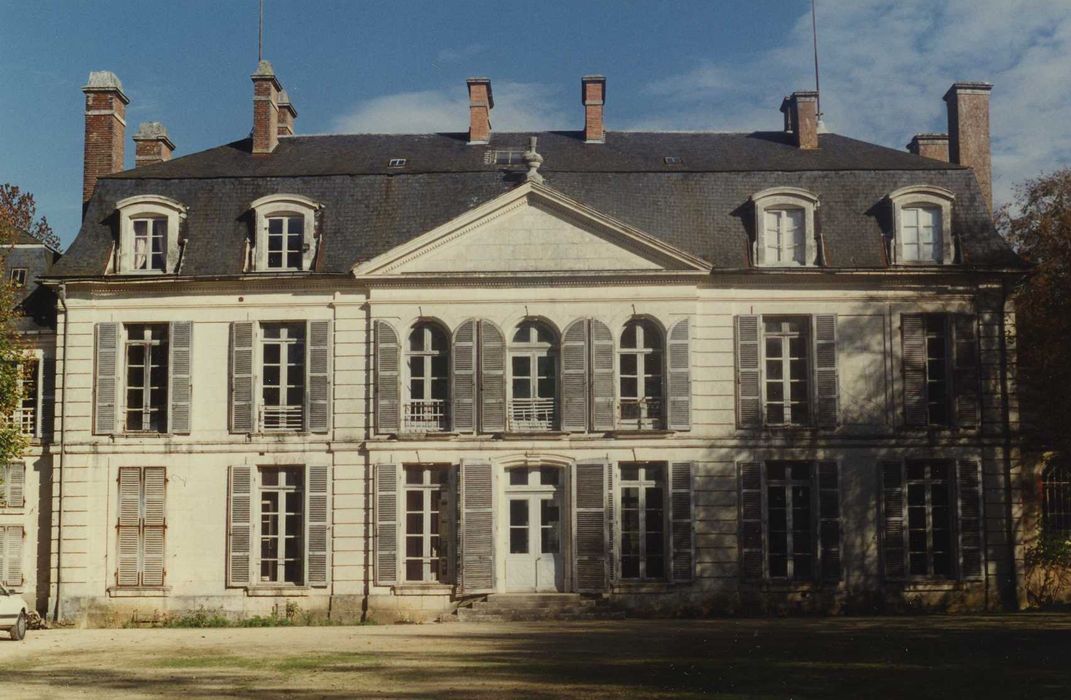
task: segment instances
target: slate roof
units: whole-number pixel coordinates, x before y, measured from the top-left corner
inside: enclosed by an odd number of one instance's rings
[[[529,136],[538,136],[546,184],[578,201],[710,262],[714,270],[746,268],[752,214],[748,202],[751,194],[773,186],[800,187],[819,195],[818,224],[831,268],[885,268],[883,236],[892,230],[886,195],[901,186],[927,184],[948,188],[956,195],[952,226],[968,265],[983,267],[1019,267],[1023,264],[995,233],[974,175],[969,169],[833,134],[822,134],[819,150],[801,151],[780,131],[741,134],[609,132],[605,144],[586,144],[578,132],[496,133],[490,145],[467,145],[465,134],[304,136],[284,138],[271,155],[251,155],[248,139],[100,179],[79,235],[51,274],[59,278],[103,275],[116,233],[115,201],[137,194],[161,194],[189,206],[185,234],[188,241],[181,271],[184,275],[241,275],[244,245],[251,235],[249,203],[273,192],[301,194],[322,203],[322,248],[316,272],[345,274],[355,265],[416,237],[517,186],[525,169],[487,163],[489,151],[526,148]],[[388,168],[391,158],[406,158],[405,168]],[[678,157],[681,163],[667,166],[665,157]]]
[[[17,307],[20,315],[32,320],[39,326],[47,327],[53,324],[55,312],[55,300],[51,291],[36,284],[37,280],[49,275],[59,254],[50,249],[40,241],[27,233],[20,231],[13,242],[16,247],[7,246],[0,248],[0,274],[5,281],[9,278],[11,269],[21,268],[26,270],[26,285],[16,292]]]

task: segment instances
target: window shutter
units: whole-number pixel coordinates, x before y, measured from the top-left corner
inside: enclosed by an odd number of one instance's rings
[[[765,571],[763,501],[763,472],[761,462],[740,462],[738,466],[740,490],[740,576],[746,580],[762,580]]]
[[[307,396],[306,420],[309,432],[318,433],[325,433],[329,431],[330,397],[331,393],[330,370],[331,322],[324,320],[308,321],[307,328],[306,388]]]
[[[838,582],[842,577],[840,501],[839,486],[839,470],[838,463],[834,461],[822,461],[817,464],[819,510],[818,508],[820,570],[821,580],[829,582]]]
[[[117,401],[119,358],[119,324],[110,322],[96,324],[95,428],[94,433],[105,435],[115,434],[117,425]]]
[[[814,316],[815,355],[816,419],[819,428],[835,428],[838,423],[838,380],[837,357],[837,315],[822,315]]]
[[[43,406],[44,384],[44,363],[43,356],[38,356],[35,361],[36,362],[35,403],[33,434],[37,439],[42,437]]]
[[[668,333],[667,353],[668,361],[668,397],[667,424],[670,430],[691,430],[690,344],[689,319],[683,319],[675,324]]]
[[[571,432],[584,432],[588,424],[588,325],[586,320],[579,320],[572,323],[562,334],[561,356],[562,360],[561,387],[561,430]]]
[[[695,556],[693,514],[693,473],[694,467],[692,462],[679,462],[671,464],[670,487],[670,515],[672,567],[672,580],[677,582],[694,580]]]
[[[400,363],[400,347],[397,333],[391,325],[384,321],[375,321],[375,402],[376,432],[380,434],[400,433],[400,385],[399,381]]]
[[[462,460],[461,465],[460,499],[462,503],[460,525],[461,534],[460,541],[461,554],[460,589],[466,595],[490,592],[494,586],[493,469],[489,462],[473,462]]]
[[[45,439],[50,439],[54,436],[55,424],[55,397],[56,359],[52,357],[45,357],[41,364],[41,373],[39,377],[40,411],[37,429],[39,436]]]
[[[375,585],[392,585],[398,583],[398,548],[399,532],[398,509],[399,505],[398,480],[398,466],[393,464],[377,464],[375,472],[376,506],[375,517],[376,526],[375,537]]]
[[[610,581],[615,581],[617,577],[618,561],[616,553],[618,546],[616,542],[615,503],[614,475],[615,469],[613,463],[607,462],[606,467],[606,532],[607,548],[606,557],[608,564],[607,569]]]
[[[19,461],[8,464],[3,474],[3,490],[0,494],[4,496],[3,503],[7,508],[23,508],[25,504],[25,465]]]
[[[606,431],[615,429],[615,397],[614,360],[615,349],[613,335],[608,326],[599,320],[592,320],[591,324],[592,418],[592,429],[596,431]]]
[[[21,526],[8,526],[5,533],[3,550],[0,554],[0,563],[5,564],[6,571],[3,575],[5,585],[15,587],[23,585],[22,558],[24,531]]]
[[[759,316],[753,315],[736,316],[737,408],[737,419],[739,428],[762,428],[762,423],[760,357]]]
[[[501,331],[492,323],[482,319],[479,324],[480,396],[481,405],[480,430],[486,433],[506,431],[506,393],[505,376],[506,350],[504,338]]]
[[[247,465],[230,466],[229,481],[228,544],[227,587],[243,587],[251,584],[252,528],[252,468]]]
[[[141,498],[141,469],[137,467],[121,467],[118,476],[118,517],[117,586],[139,586],[140,552]]]
[[[165,543],[166,521],[165,499],[166,495],[166,470],[162,467],[144,467],[144,476],[142,552],[142,577],[141,584],[145,586],[163,586],[165,577]]]
[[[476,363],[476,320],[467,320],[458,327],[454,334],[451,363],[452,418],[454,431],[460,433],[468,433],[475,431],[475,405],[476,383],[475,373]]]
[[[964,428],[978,427],[980,411],[980,385],[977,338],[976,331],[976,316],[964,314],[954,314],[952,328],[954,341],[953,350],[953,368],[954,414],[957,427]]]
[[[923,315],[901,315],[905,422],[908,426],[925,426],[928,422],[926,379],[926,346]]]
[[[192,352],[192,322],[183,321],[170,323],[168,340],[169,344],[170,405],[169,416],[169,432],[173,434],[189,434],[191,430]]]
[[[306,491],[306,534],[307,584],[313,587],[326,587],[328,582],[328,495],[329,466],[322,464],[316,464],[307,466]]]
[[[578,462],[575,466],[575,472],[573,502],[575,506],[574,548],[576,560],[575,567],[575,591],[593,593],[605,591],[608,579],[607,574],[609,546],[606,514],[607,508],[606,476],[608,469],[607,462]]]
[[[958,526],[959,538],[959,561],[961,578],[969,580],[980,580],[983,576],[983,513],[982,480],[980,463],[972,460],[959,460],[957,465]]]
[[[899,461],[884,461],[880,463],[883,499],[882,548],[885,578],[892,580],[906,578],[905,513],[903,464]]]
[[[231,433],[252,433],[254,429],[254,324],[250,322],[233,322],[231,326],[231,390],[230,395]]]

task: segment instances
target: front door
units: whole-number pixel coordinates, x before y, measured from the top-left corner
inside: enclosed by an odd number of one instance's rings
[[[562,591],[565,579],[562,552],[562,470],[548,467],[530,468],[508,468],[505,499],[504,524],[507,531],[507,552],[505,564],[505,589],[511,591]]]

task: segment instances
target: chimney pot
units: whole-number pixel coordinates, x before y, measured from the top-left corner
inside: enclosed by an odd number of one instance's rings
[[[945,162],[949,162],[949,135],[941,133],[921,133],[915,135],[907,146],[908,151],[916,155]]]
[[[481,77],[468,78],[467,83],[470,102],[470,109],[469,144],[487,144],[490,140],[491,130],[490,113],[494,106],[493,94],[490,79]]]
[[[278,99],[282,88],[269,61],[261,60],[251,77],[254,87],[252,149],[253,154],[268,154],[274,151],[278,143],[279,121],[279,110]]]
[[[161,122],[142,122],[133,138],[135,145],[135,166],[139,167],[167,161],[171,159],[172,153],[175,147],[169,137],[166,129]]]
[[[605,143],[604,109],[606,94],[606,78],[601,75],[586,75],[581,78],[582,90],[582,103],[585,109],[585,126],[584,130],[585,142],[592,143]]]
[[[780,110],[785,116],[785,131],[792,134],[793,143],[799,148],[805,150],[811,150],[819,148],[818,137],[819,130],[817,108],[818,93],[814,91],[797,91],[783,99]]]
[[[129,101],[117,76],[109,71],[92,71],[87,82],[82,89],[85,95],[85,132],[83,182],[83,206],[90,199],[99,178],[122,170],[124,165],[125,108]]]
[[[952,85],[943,98],[947,106],[950,162],[970,167],[974,172],[987,206],[992,211],[992,183],[990,137],[989,106],[992,84],[983,82],[957,82]]]

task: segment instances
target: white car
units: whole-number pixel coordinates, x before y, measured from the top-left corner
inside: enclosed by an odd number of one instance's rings
[[[0,585],[0,630],[7,628],[12,639],[18,641],[24,639],[28,624],[28,613],[29,607],[21,596]]]

